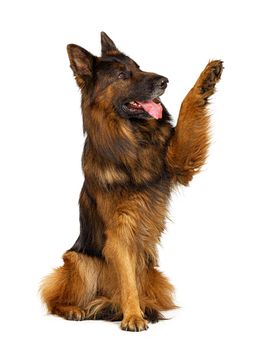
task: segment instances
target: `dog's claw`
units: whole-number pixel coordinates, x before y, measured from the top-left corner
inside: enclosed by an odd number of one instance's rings
[[[139,332],[145,330],[146,330],[150,327],[148,327],[148,323],[146,320],[139,316],[130,316],[122,321],[121,325],[121,329],[126,331]]]
[[[207,104],[208,99],[214,92],[215,87],[216,83],[220,80],[223,69],[223,61],[219,60],[215,60],[208,63],[208,64],[203,71],[200,76],[198,80],[196,85],[198,89],[200,95],[202,95],[202,100],[203,104]]]

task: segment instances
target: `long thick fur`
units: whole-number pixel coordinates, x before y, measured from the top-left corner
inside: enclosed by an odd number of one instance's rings
[[[111,270],[106,262],[75,252],[68,252],[63,255],[64,265],[58,268],[42,281],[41,290],[41,295],[43,300],[46,304],[49,312],[72,320],[99,319],[114,321],[122,320],[123,315],[120,303],[120,287],[115,276],[115,272]],[[141,275],[139,280],[138,287],[141,308],[144,312],[145,316],[149,321],[156,322],[164,316],[159,312],[176,307],[172,301],[172,296],[173,288],[166,278],[156,268],[148,270]]]
[[[174,289],[167,279],[158,269],[158,259],[156,246],[165,227],[165,221],[171,189],[179,183],[187,185],[202,166],[206,157],[209,140],[208,135],[209,121],[207,109],[208,97],[213,94],[216,82],[220,79],[222,68],[222,61],[213,61],[209,63],[183,102],[181,108],[177,127],[173,128],[167,111],[164,106],[162,119],[131,120],[120,116],[113,106],[114,98],[122,93],[122,83],[105,84],[100,78],[93,83],[93,70],[109,62],[129,59],[120,53],[109,38],[103,34],[102,45],[103,58],[95,58],[89,52],[74,45],[69,45],[68,50],[72,68],[82,93],[82,108],[84,129],[88,135],[85,144],[82,159],[82,166],[85,178],[79,200],[80,214],[80,234],[74,245],[63,256],[64,264],[44,279],[41,286],[41,296],[49,312],[71,320],[97,319],[114,320],[122,320],[121,328],[128,330],[142,330],[147,328],[147,321],[155,322],[163,318],[162,311],[176,308],[172,298]]]

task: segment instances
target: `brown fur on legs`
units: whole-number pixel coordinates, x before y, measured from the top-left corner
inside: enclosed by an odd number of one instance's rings
[[[155,322],[163,318],[162,312],[176,307],[173,301],[173,288],[166,278],[157,270],[158,260],[156,247],[165,228],[165,219],[172,189],[179,184],[187,185],[205,162],[209,143],[209,117],[207,107],[209,97],[214,93],[216,84],[220,78],[223,66],[221,61],[210,61],[182,103],[177,126],[173,128],[169,113],[159,98],[167,87],[168,79],[160,75],[140,70],[136,62],[118,50],[114,43],[106,34],[102,33],[102,54],[99,58],[77,45],[72,44],[67,47],[71,67],[82,95],[83,129],[87,134],[82,157],[82,166],[85,179],[80,196],[79,204],[80,214],[80,234],[73,246],[63,255],[64,264],[44,279],[41,288],[41,296],[50,313],[72,320],[94,319],[121,320],[121,328],[125,330],[138,331],[147,329],[148,322]]]
[[[194,175],[198,173],[205,162],[207,155],[209,143],[209,134],[210,122],[209,113],[207,107],[209,101],[209,97],[215,92],[215,85],[220,79],[223,68],[223,62],[219,60],[215,60],[208,63],[194,86],[189,92],[182,103],[176,128],[174,137],[170,141],[166,157],[167,163],[170,171],[173,177],[173,182],[187,185],[191,181]]]
[[[146,316],[149,321],[157,322],[159,320],[164,318],[161,312],[171,310],[177,308],[176,304],[173,301],[172,297],[174,292],[174,288],[163,274],[155,268],[150,268],[144,273],[140,279],[140,302],[141,306],[144,311]]]
[[[64,265],[54,270],[54,272],[43,279],[40,290],[42,298],[46,304],[49,312],[70,320],[100,319],[114,321],[122,320],[122,309],[120,305],[120,286],[115,276],[115,271],[112,265],[110,265],[103,261],[74,252],[68,252],[63,255]],[[147,322],[143,318],[143,313],[148,322],[156,322],[163,317],[159,311],[173,309],[175,306],[171,299],[173,288],[164,276],[157,269],[144,270],[138,277],[139,281],[138,285],[138,295],[140,295],[140,303],[141,307],[140,316],[126,318],[122,323],[122,328],[129,330],[140,330],[147,327]],[[100,292],[107,296],[99,296]]]
[[[98,259],[94,258],[90,258],[82,254],[74,252],[67,252],[63,255],[64,265],[56,269],[43,280],[40,288],[42,299],[46,304],[49,312],[71,320],[81,320],[87,318],[84,309],[95,296],[97,292],[97,277],[101,269],[101,265]]]

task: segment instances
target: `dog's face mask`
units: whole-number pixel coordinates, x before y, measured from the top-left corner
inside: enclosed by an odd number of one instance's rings
[[[121,117],[126,118],[149,119],[153,118],[160,119],[169,114],[161,102],[159,97],[163,94],[167,86],[168,80],[167,78],[157,74],[148,72],[143,72],[135,61],[130,58],[119,51],[112,40],[102,31],[101,35],[102,53],[101,57],[94,56],[86,50],[74,44],[70,44],[67,48],[72,70],[73,70],[77,82],[80,88],[85,91],[89,98],[90,103],[93,103],[97,98],[103,100],[104,107],[109,105]]]

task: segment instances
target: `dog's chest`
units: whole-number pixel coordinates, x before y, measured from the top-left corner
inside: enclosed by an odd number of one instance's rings
[[[170,194],[170,187],[167,179],[161,179],[150,186],[143,188],[132,190],[126,189],[113,191],[104,193],[102,191],[97,197],[97,206],[104,221],[106,227],[113,226],[115,222],[122,222],[132,230],[136,235],[143,236],[144,241],[145,240],[152,236],[158,238],[164,229],[164,226]]]

